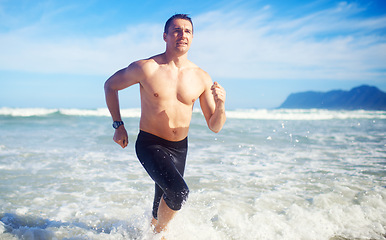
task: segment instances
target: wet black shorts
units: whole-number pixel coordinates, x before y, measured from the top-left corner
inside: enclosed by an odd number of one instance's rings
[[[183,178],[186,160],[188,145],[188,138],[176,142],[167,140],[141,130],[136,141],[136,153],[139,160],[149,175],[155,182],[155,193],[152,212],[153,217],[157,219],[157,212],[162,195],[169,208],[176,211],[181,209],[182,204],[186,201],[189,193],[189,190],[187,185]]]

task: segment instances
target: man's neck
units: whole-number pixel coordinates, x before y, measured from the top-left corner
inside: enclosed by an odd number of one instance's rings
[[[167,50],[164,54],[164,57],[167,63],[169,64],[173,63],[172,64],[179,68],[185,66],[188,62],[189,60],[187,58],[187,53],[184,54],[180,56],[176,55],[177,54],[169,53]]]

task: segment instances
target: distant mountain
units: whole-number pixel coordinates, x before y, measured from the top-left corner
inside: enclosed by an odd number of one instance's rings
[[[279,108],[291,108],[308,109],[312,108],[327,109],[332,109],[336,110],[340,109],[345,110],[355,110],[359,109],[368,110],[386,110],[386,93],[382,91],[375,87],[366,85],[362,85],[354,88],[349,91],[335,90],[327,92],[318,92],[312,91],[296,93],[290,94],[285,101]]]

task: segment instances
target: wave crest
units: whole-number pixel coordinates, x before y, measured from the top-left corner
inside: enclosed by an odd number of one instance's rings
[[[347,111],[345,110],[339,111],[316,109],[276,109],[272,110],[264,109],[241,109],[237,110],[228,110],[226,113],[228,119],[274,120],[320,120],[343,119],[386,119],[386,111],[367,111],[363,110]],[[57,109],[35,108],[8,108],[4,107],[0,109],[0,116],[22,117],[47,116],[53,115],[55,114],[67,116],[82,116],[105,117],[110,117],[110,114],[107,108],[89,109]],[[121,113],[122,117],[140,117],[142,111],[138,108],[131,108],[129,109],[121,109]],[[200,109],[194,109],[193,114],[201,114]]]

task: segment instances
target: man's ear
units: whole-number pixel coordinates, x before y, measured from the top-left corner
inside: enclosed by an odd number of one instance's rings
[[[163,38],[166,43],[166,39],[167,33],[164,32],[163,34]]]

